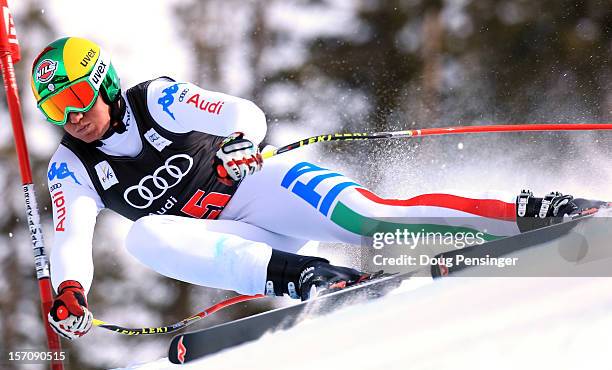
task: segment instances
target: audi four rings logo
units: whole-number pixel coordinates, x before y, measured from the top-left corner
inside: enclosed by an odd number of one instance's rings
[[[138,184],[127,188],[124,193],[124,198],[128,204],[135,208],[144,209],[150,206],[154,201],[162,196],[169,189],[179,184],[183,177],[188,174],[193,165],[193,159],[189,156],[185,154],[177,154],[167,159],[164,165],[155,170],[154,174],[143,177]],[[179,165],[183,165],[188,162],[187,168],[183,171]]]

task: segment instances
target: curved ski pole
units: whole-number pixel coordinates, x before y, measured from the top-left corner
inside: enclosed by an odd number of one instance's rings
[[[158,327],[142,328],[128,328],[108,323],[94,318],[93,323],[94,326],[126,335],[134,336],[135,335],[150,335],[171,333],[182,329],[192,324],[197,321],[210,315],[217,311],[237,303],[265,297],[262,293],[257,295],[242,295],[224,300],[204,310],[178,322],[171,325]]]
[[[363,133],[336,133],[313,136],[284,146],[275,150],[262,153],[264,159],[308,145],[320,142],[358,140],[389,139],[418,137],[438,135],[477,133],[508,132],[549,131],[583,131],[612,130],[612,123],[592,124],[572,124],[529,124],[507,125],[464,126],[449,127],[441,128],[432,128],[387,132]]]

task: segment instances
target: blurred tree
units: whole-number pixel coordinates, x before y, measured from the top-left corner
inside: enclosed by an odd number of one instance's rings
[[[483,2],[470,1],[465,9],[471,25],[468,34],[449,34],[449,51],[450,59],[463,60],[464,70],[469,68],[466,62],[477,64],[475,77],[488,87],[488,109],[481,114],[491,120],[505,123],[538,122],[605,122],[612,118],[611,94],[609,88],[612,84],[609,59],[612,54],[612,9],[609,2],[596,0],[584,1],[500,1]],[[547,150],[548,156],[534,159],[541,165],[557,165],[564,154],[580,152],[581,143],[576,144],[576,134],[556,134],[541,142],[541,151]],[[518,135],[508,145],[519,145],[526,135]],[[604,139],[607,134],[595,134],[595,138],[602,138],[601,149],[610,143]],[[525,160],[533,160],[533,156],[525,152]],[[463,47],[450,47],[458,44]]]
[[[542,115],[554,120],[605,118],[610,116],[606,110],[607,88],[610,83],[609,69],[610,45],[612,38],[612,9],[607,1],[566,1],[506,1],[472,2],[466,8],[474,24],[472,34],[467,38],[465,50],[456,50],[461,54],[478,52],[481,63],[489,67],[482,77],[492,81],[500,120],[519,121],[526,118],[540,119]]]

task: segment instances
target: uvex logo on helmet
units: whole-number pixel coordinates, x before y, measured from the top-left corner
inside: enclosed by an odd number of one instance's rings
[[[100,51],[100,55],[95,64],[89,77],[89,80],[96,89],[99,89],[109,69],[110,59],[106,56],[104,52]]]
[[[83,58],[80,63],[83,67],[87,67],[87,66],[92,59],[95,58],[96,54],[96,51],[92,48],[89,50],[88,50],[86,54]]]
[[[39,83],[46,83],[50,81],[54,76],[57,69],[57,62],[49,59],[44,59],[38,66],[36,73],[36,78]]]

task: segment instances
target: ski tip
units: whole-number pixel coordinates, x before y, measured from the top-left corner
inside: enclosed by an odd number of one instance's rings
[[[184,343],[184,335],[179,335],[174,337],[171,342],[169,347],[168,360],[174,364],[182,364],[186,362],[187,358],[187,348]]]

